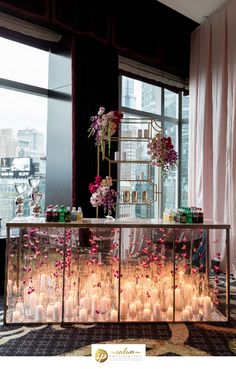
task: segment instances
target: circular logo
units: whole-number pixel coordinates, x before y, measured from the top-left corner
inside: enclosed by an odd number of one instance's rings
[[[105,350],[101,349],[97,349],[95,355],[95,360],[101,363],[105,362],[108,358],[108,354]]]

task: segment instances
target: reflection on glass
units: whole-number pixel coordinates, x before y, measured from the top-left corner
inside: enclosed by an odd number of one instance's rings
[[[167,177],[163,182],[163,209],[175,209],[177,206],[177,193],[178,195],[177,188],[177,169],[170,171]],[[178,125],[173,123],[165,122],[164,130],[164,134],[171,137],[172,139],[173,144],[176,150],[177,152],[178,150],[178,144],[177,146],[178,138]]]
[[[122,77],[122,106],[155,114],[161,115],[161,88],[144,82],[123,76]]]
[[[27,187],[26,183],[22,182],[16,182],[15,184],[14,182],[15,191],[16,191],[18,195],[15,200],[16,207],[16,211],[15,212],[17,217],[22,217],[24,213],[24,198],[22,195],[25,191]]]
[[[178,102],[179,104],[178,94],[166,89],[164,91],[164,115],[173,118],[178,118]]]

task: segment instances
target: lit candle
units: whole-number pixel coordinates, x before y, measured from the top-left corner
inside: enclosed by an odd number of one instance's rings
[[[136,315],[136,305],[137,304],[133,303],[129,305],[129,314],[131,318],[134,318]]]
[[[42,305],[38,305],[36,306],[35,321],[39,322],[43,321],[43,307]]]
[[[31,293],[30,295],[29,308],[29,312],[31,316],[34,316],[36,311],[36,306],[38,302],[38,297],[36,293]]]
[[[84,309],[80,309],[79,315],[80,321],[85,322],[88,320],[88,314],[87,309],[83,308]]]
[[[18,289],[16,285],[14,285],[13,288],[13,296],[16,296],[18,293]]]
[[[92,310],[98,310],[99,308],[99,299],[97,295],[93,295],[91,298],[91,306]]]
[[[203,300],[203,305],[204,319],[206,320],[210,320],[211,318],[211,298],[209,296],[205,296]]]
[[[127,305],[125,301],[121,301],[120,304],[120,314],[121,318],[126,318],[127,314]]]
[[[84,299],[84,307],[87,309],[88,313],[90,312],[91,308],[91,298],[89,296],[85,296]]]
[[[190,319],[190,314],[188,309],[184,309],[183,312],[183,320],[185,321],[189,321]]]
[[[161,315],[160,306],[160,304],[159,303],[155,303],[153,307],[153,316],[155,320],[159,320]]]
[[[171,321],[172,319],[173,321],[173,307],[171,307],[169,306],[167,310],[167,320]]]
[[[167,295],[166,300],[167,305],[169,306],[173,304],[173,290],[169,288],[167,291]]]
[[[198,314],[193,314],[193,321],[200,321],[200,315]]]
[[[110,320],[113,321],[118,321],[118,311],[114,309],[112,309],[110,315]]]
[[[71,298],[70,298],[66,300],[65,307],[65,314],[67,317],[71,317],[73,314],[73,302]]]
[[[179,279],[183,279],[185,273],[183,272],[185,271],[180,270],[179,273]]]
[[[144,308],[143,313],[143,319],[146,321],[150,321],[151,319],[151,310],[148,308]]]
[[[147,309],[151,309],[151,304],[149,303],[144,303],[144,309],[147,308]]]
[[[60,318],[60,309],[59,305],[55,304],[53,307],[53,322],[59,322]]]
[[[40,290],[43,291],[45,290],[46,286],[46,275],[45,274],[41,274],[40,279]]]
[[[53,321],[53,306],[49,305],[48,305],[46,309],[46,317],[47,321]]]
[[[19,310],[15,310],[16,311],[13,311],[12,320],[13,324],[15,322],[20,322],[21,318],[21,314]]]
[[[108,298],[104,296],[101,300],[101,313],[105,313],[109,310],[110,306],[110,298]]]
[[[181,310],[182,308],[182,301],[180,288],[176,288],[175,291],[175,306],[176,310]]]
[[[198,314],[199,312],[199,300],[197,296],[193,296],[192,301],[192,308],[193,314]]]
[[[137,313],[140,314],[142,312],[143,308],[143,303],[142,305],[141,301],[135,301]]]

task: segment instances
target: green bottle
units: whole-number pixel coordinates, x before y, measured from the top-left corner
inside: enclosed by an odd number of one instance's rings
[[[71,220],[71,214],[70,207],[67,207],[65,213],[65,222],[70,222]]]
[[[65,214],[66,210],[64,206],[65,205],[61,205],[60,209],[59,210],[59,222],[65,222]]]

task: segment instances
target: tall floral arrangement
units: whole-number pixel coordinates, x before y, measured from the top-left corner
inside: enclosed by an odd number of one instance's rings
[[[111,139],[112,135],[114,135],[117,130],[118,132],[120,122],[123,117],[122,113],[118,111],[111,111],[105,114],[105,108],[100,106],[98,113],[90,118],[90,126],[88,130],[89,134],[88,137],[95,136],[95,143],[100,146],[102,154],[102,158],[104,159],[105,153],[105,143],[108,142],[108,155],[110,156]]]
[[[101,176],[96,176],[94,182],[89,184],[89,191],[91,192],[90,203],[91,203],[93,207],[103,206],[104,210],[104,213],[108,213],[108,215],[112,215],[112,210],[115,210],[116,206],[117,192],[112,188],[112,178],[108,176],[104,179],[103,180]]]
[[[158,132],[155,136],[155,137],[150,140],[147,146],[148,151],[147,152],[148,156],[149,154],[151,158],[151,165],[161,167],[163,171],[164,176],[172,169],[174,169],[178,164],[178,154],[175,150],[172,141],[171,137],[165,137],[162,133]]]

